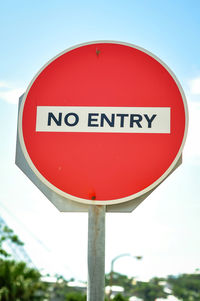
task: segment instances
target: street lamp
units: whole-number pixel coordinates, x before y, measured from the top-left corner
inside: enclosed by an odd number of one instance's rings
[[[111,263],[110,278],[110,286],[109,297],[108,295],[110,301],[111,299],[112,289],[113,275],[114,269],[114,265],[115,261],[122,257],[126,257],[127,256],[134,258],[138,260],[141,260],[142,258],[142,256],[134,256],[128,253],[125,253],[121,254],[112,259]]]

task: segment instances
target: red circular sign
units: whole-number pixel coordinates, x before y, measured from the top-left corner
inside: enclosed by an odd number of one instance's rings
[[[23,99],[20,111],[19,134],[23,152],[30,166],[37,176],[49,187],[61,195],[75,201],[86,203],[107,204],[114,204],[131,200],[145,193],[160,183],[171,171],[177,162],[181,154],[187,131],[187,107],[183,91],[174,75],[165,64],[152,54],[147,51],[136,46],[119,42],[93,42],[71,48],[54,58],[40,70],[29,86]]]

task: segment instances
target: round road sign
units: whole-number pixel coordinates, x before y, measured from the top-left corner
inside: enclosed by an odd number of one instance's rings
[[[20,110],[19,125],[19,134],[21,146],[26,159],[33,171],[47,186],[61,195],[71,200],[88,204],[101,204],[110,205],[128,201],[140,196],[157,186],[172,171],[181,155],[187,132],[187,107],[185,98],[182,88],[171,70],[158,58],[142,48],[129,44],[110,41],[97,41],[76,46],[65,51],[54,58],[43,67],[31,82],[24,96]]]

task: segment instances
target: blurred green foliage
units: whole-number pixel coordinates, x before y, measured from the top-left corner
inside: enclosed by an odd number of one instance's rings
[[[184,301],[199,301],[200,299],[200,274],[198,273],[194,274],[183,274],[177,277],[173,276],[169,276],[167,280],[170,285],[171,285],[173,293],[176,297]]]
[[[12,301],[10,300],[20,301],[43,300],[44,298],[46,289],[45,284],[40,281],[40,274],[36,269],[28,268],[24,262],[18,262],[7,260],[0,259],[0,301]]]
[[[128,301],[128,298],[127,298],[120,294],[118,294],[111,300],[116,301]]]
[[[25,262],[17,262],[13,260],[8,260],[9,257],[10,259],[10,255],[5,248],[6,242],[10,241],[15,247],[18,245],[23,245],[18,236],[14,234],[13,230],[6,226],[0,224],[0,279],[0,301],[29,301],[42,300],[46,297],[47,287],[40,279],[41,275],[37,270],[33,268],[29,268]]]
[[[17,235],[14,234],[13,230],[8,227],[9,226],[1,225],[0,223],[0,253],[1,257],[6,258],[4,257],[8,257],[11,255],[6,251],[5,247],[5,243],[9,241],[16,245],[23,245],[23,244],[20,240]]]
[[[165,293],[163,285],[160,285],[161,282],[163,282],[163,279],[159,278],[153,278],[148,282],[144,282],[138,281],[135,285],[132,291],[132,295],[134,295],[144,300],[145,301],[155,301],[156,298],[167,298],[168,294],[166,293]]]
[[[79,292],[71,292],[69,293],[68,293],[66,297],[66,301],[86,301],[86,295]]]

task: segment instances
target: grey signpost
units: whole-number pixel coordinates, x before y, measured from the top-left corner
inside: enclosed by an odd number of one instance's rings
[[[93,206],[91,205],[89,209],[88,216],[88,280],[87,297],[87,301],[104,301],[105,281],[105,214],[106,206]]]

